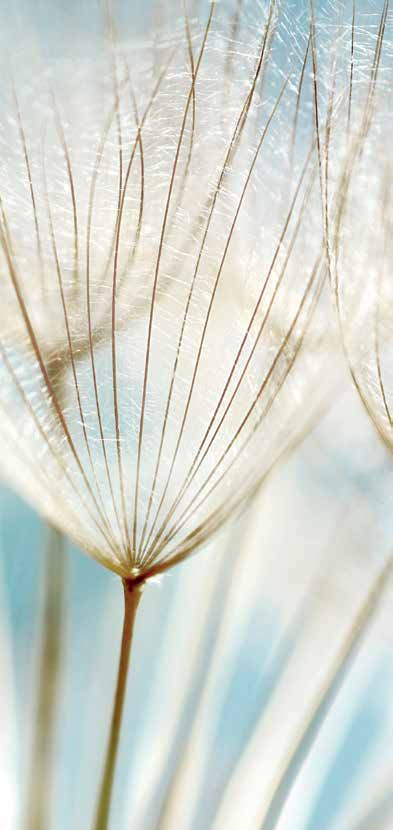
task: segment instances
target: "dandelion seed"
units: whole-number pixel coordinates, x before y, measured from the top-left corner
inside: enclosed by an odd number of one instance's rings
[[[322,128],[327,114],[329,130],[335,113],[318,88],[318,50],[313,13],[305,31],[292,32],[290,15],[273,2],[255,7],[252,19],[239,7],[234,15],[212,3],[205,22],[185,15],[178,34],[157,33],[152,57],[150,47],[120,39],[113,24],[105,59],[57,62],[52,68],[3,81],[0,131],[2,166],[0,215],[2,327],[0,346],[0,432],[4,447],[0,463],[5,477],[53,524],[124,581],[126,609],[117,693],[96,829],[106,828],[135,613],[144,582],[179,562],[203,544],[252,494],[311,419],[321,395],[313,391],[324,343],[319,308],[326,280],[326,231],[320,219],[322,172]],[[313,107],[304,119],[299,103],[303,95]]]
[[[392,163],[388,138],[391,128],[393,66],[389,35],[391,24],[388,2],[383,2],[380,12],[368,34],[366,47],[369,55],[369,70],[367,76],[358,78],[355,97],[351,94],[355,85],[351,83],[348,114],[353,111],[355,98],[356,108],[338,189],[336,219],[333,225],[332,242],[334,269],[334,292],[344,350],[355,386],[367,412],[388,448],[393,447],[393,437],[391,407],[392,385],[391,366],[392,350],[391,291],[389,272],[392,255],[391,238],[392,214]],[[358,76],[356,40],[353,35],[351,70],[351,81]]]
[[[67,66],[56,67],[56,75],[39,77],[35,88],[23,83],[3,87],[2,158],[2,370],[1,427],[5,450],[1,458],[6,477],[52,522],[104,564],[124,577],[164,570],[203,543],[253,489],[282,452],[304,417],[301,410],[308,379],[316,369],[316,335],[310,332],[324,277],[320,231],[311,220],[318,189],[311,123],[307,147],[290,170],[288,161],[294,149],[292,133],[282,127],[298,105],[291,86],[305,70],[291,54],[286,78],[274,69],[274,45],[279,23],[273,6],[259,18],[246,51],[247,25],[225,51],[232,22],[213,18],[204,31],[186,20],[187,36],[157,54],[162,66],[152,66],[149,54],[137,51],[137,63],[128,44],[117,44],[113,70],[80,65],[67,80]],[[223,79],[229,90],[223,107]]]

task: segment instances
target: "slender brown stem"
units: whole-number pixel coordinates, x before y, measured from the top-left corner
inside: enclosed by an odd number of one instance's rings
[[[124,616],[121,648],[119,662],[116,689],[112,714],[111,727],[106,754],[105,763],[93,826],[93,830],[107,830],[110,810],[114,776],[120,735],[124,702],[128,673],[132,640],[136,615],[143,588],[143,583],[123,578],[124,598]]]
[[[42,634],[39,658],[37,704],[32,752],[31,771],[27,792],[25,825],[25,830],[45,830],[50,826],[48,800],[48,794],[52,773],[52,755],[63,639],[64,574],[65,562],[63,536],[55,529],[50,527],[45,566],[45,593],[42,626]]]

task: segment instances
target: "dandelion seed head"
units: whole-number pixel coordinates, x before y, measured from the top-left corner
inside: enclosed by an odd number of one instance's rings
[[[392,257],[391,243],[392,211],[392,162],[389,139],[392,128],[392,15],[386,2],[377,13],[370,17],[370,30],[360,27],[356,32],[356,60],[357,82],[354,94],[353,118],[347,142],[346,152],[340,157],[340,174],[332,247],[334,266],[334,293],[344,351],[355,386],[367,412],[387,446],[391,449],[393,445],[391,399],[393,386],[392,365],[392,327],[391,322],[392,290],[389,274]]]
[[[204,543],[247,499],[309,421],[321,395],[308,396],[324,351],[324,324],[320,312],[326,279],[314,122],[298,108],[301,95],[313,102],[306,32],[302,58],[285,14],[281,19],[273,4],[258,6],[255,20],[212,8],[203,20],[185,16],[174,37],[158,31],[151,42],[140,44],[112,36],[99,58],[58,62],[26,79],[20,73],[2,85],[0,140],[2,149],[1,220],[1,299],[0,430],[5,448],[0,463],[5,477],[48,518],[98,560],[123,576],[154,576]]]

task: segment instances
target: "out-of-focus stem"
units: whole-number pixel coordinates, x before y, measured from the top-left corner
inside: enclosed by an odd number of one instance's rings
[[[129,666],[131,649],[136,613],[143,588],[143,584],[124,579],[123,583],[124,593],[124,614],[122,638],[116,689],[112,714],[111,727],[106,754],[105,763],[93,826],[93,830],[107,830],[109,818],[114,777],[121,727],[124,702]]]
[[[32,750],[30,779],[28,783],[25,824],[26,830],[45,830],[50,827],[49,814],[49,801],[48,794],[51,790],[53,737],[55,722],[63,639],[62,635],[65,574],[64,540],[60,532],[50,527],[46,553],[45,572],[45,590],[40,651],[38,661],[38,682],[35,727]]]

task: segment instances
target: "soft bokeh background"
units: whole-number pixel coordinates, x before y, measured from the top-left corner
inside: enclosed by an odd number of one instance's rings
[[[392,538],[391,461],[374,434],[354,396],[347,392],[282,470],[277,470],[263,489],[254,507],[205,550],[145,590],[138,622],[115,791],[111,828],[155,828],[173,771],[177,767],[176,781],[161,817],[163,828],[258,828],[270,786],[298,732],[369,587],[386,558]],[[342,830],[392,827],[393,715],[392,593],[389,589],[297,778],[278,825],[281,830]],[[62,674],[54,755],[50,826],[59,830],[86,828],[91,820],[110,714],[121,627],[122,597],[118,580],[74,548],[67,551]],[[47,528],[13,493],[1,490],[1,811],[4,830],[21,828],[30,770],[47,535]],[[374,801],[383,805],[382,817],[362,826],[356,817],[365,814]]]

